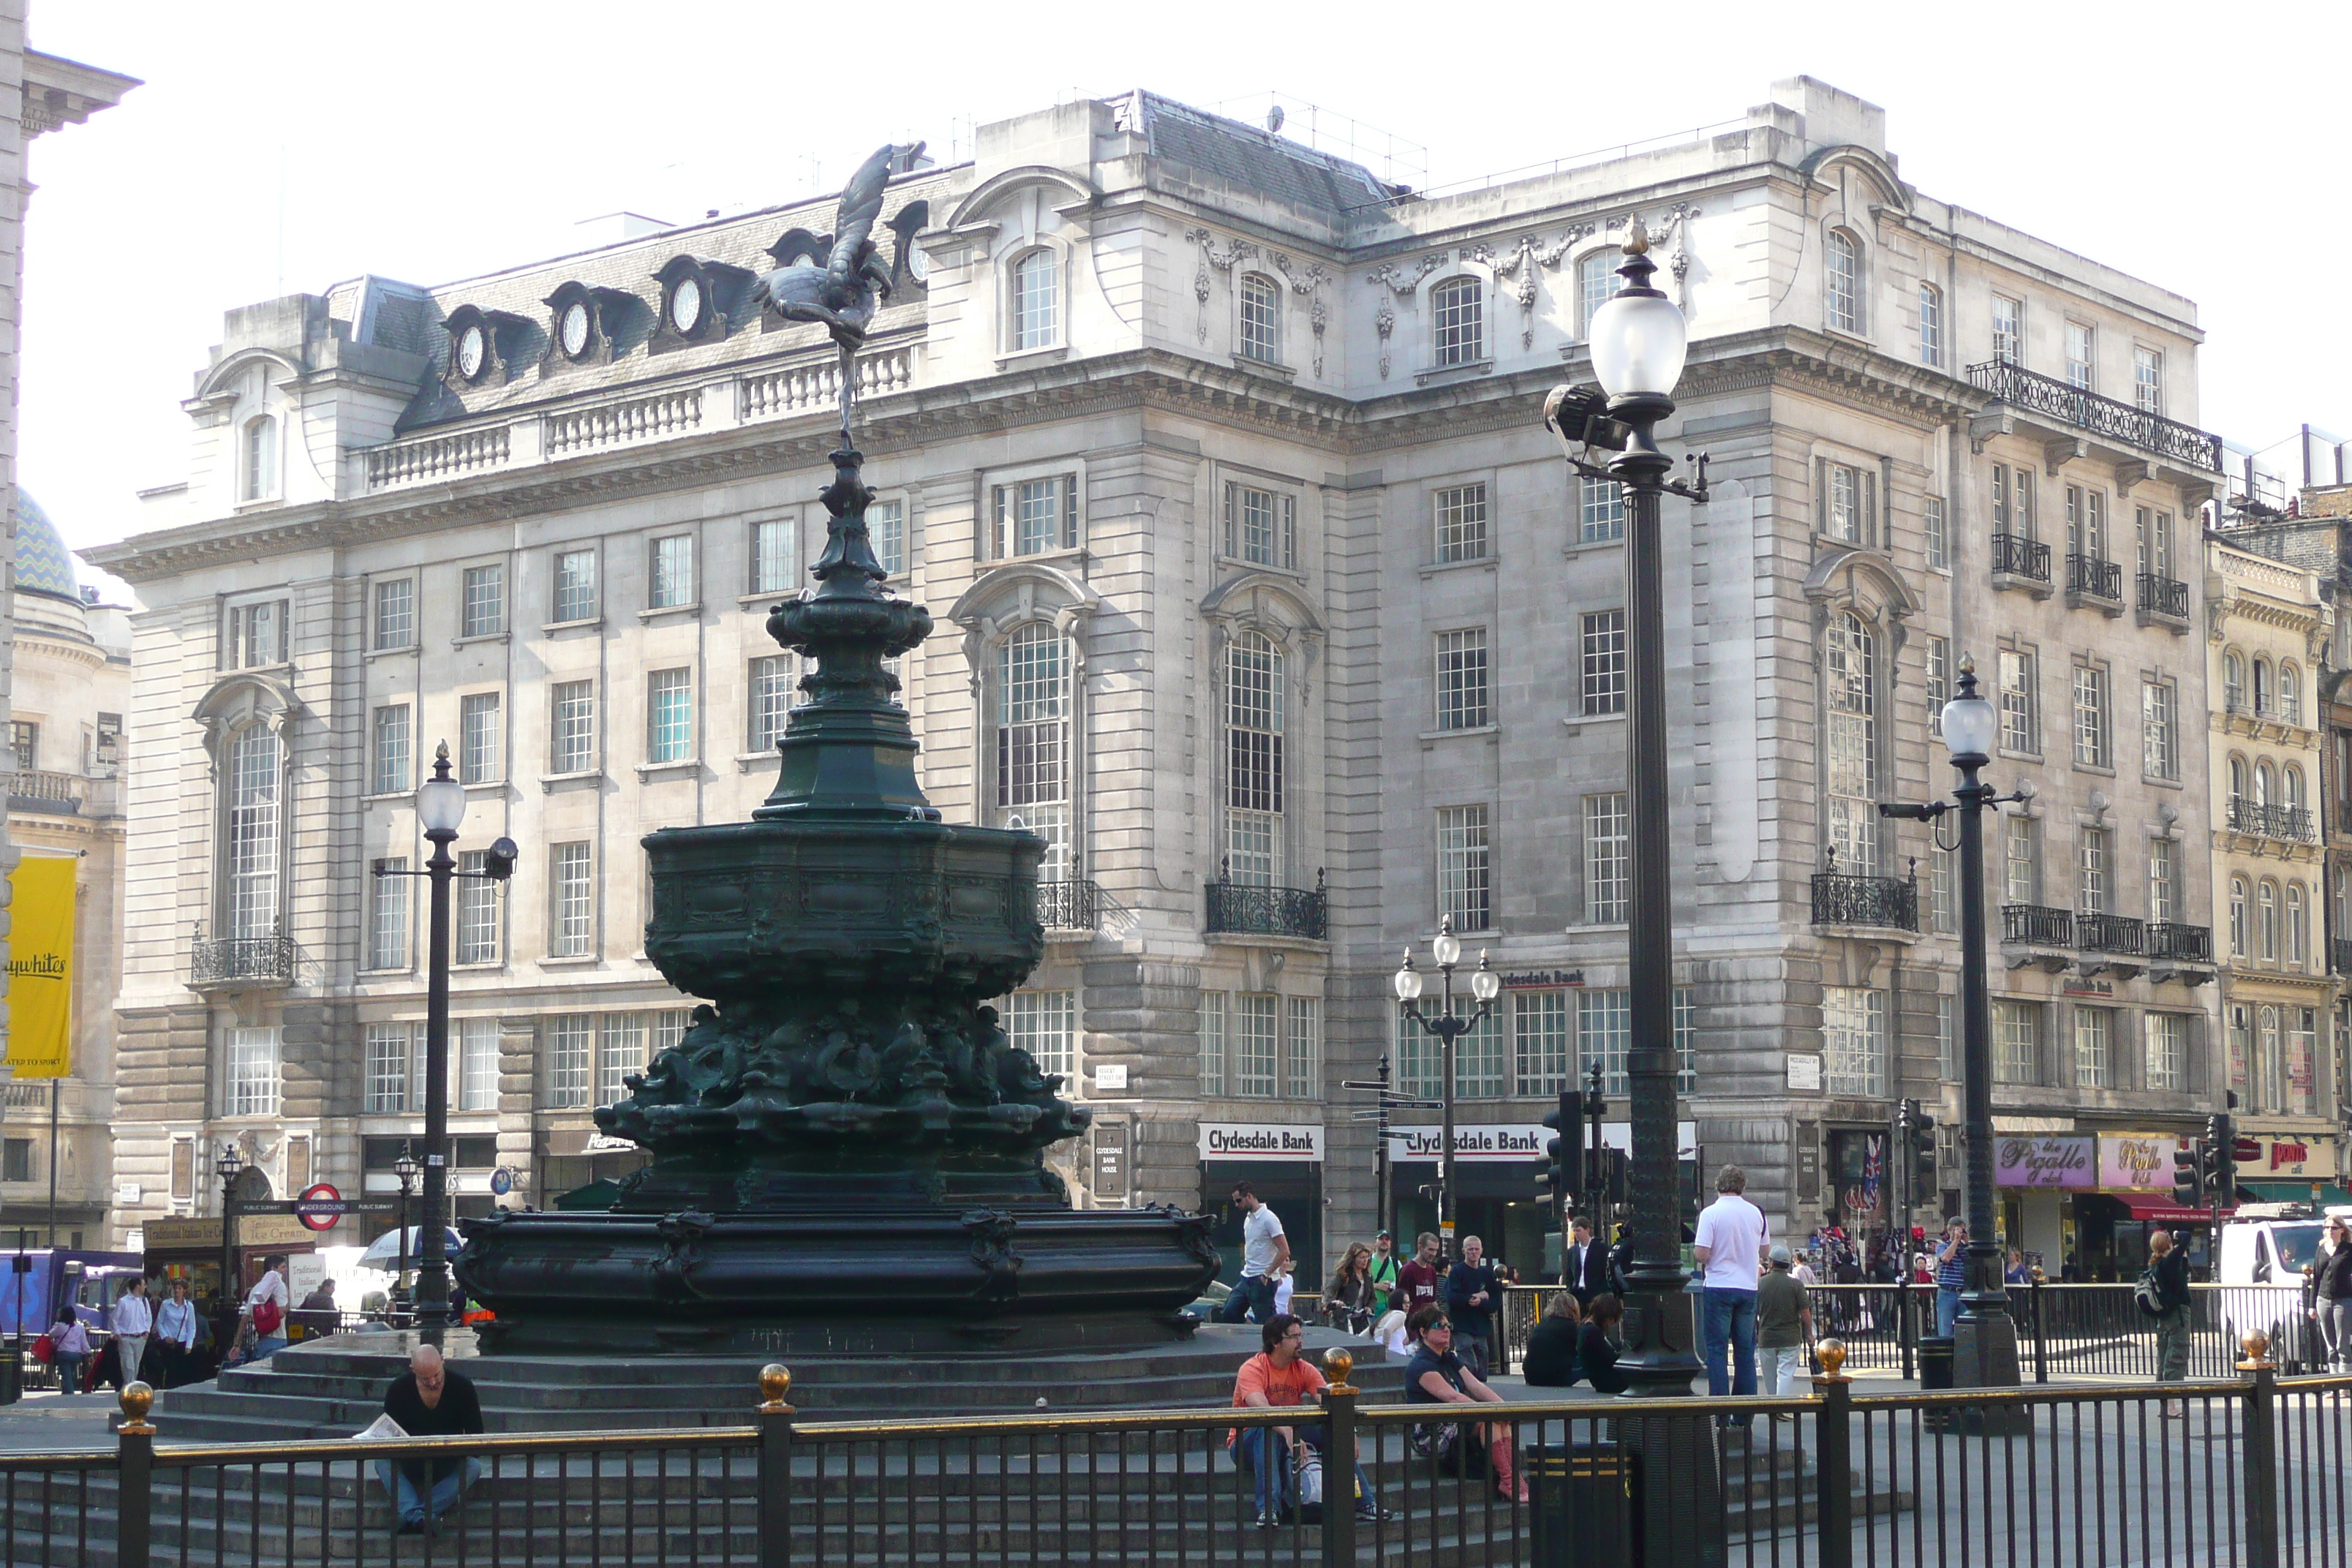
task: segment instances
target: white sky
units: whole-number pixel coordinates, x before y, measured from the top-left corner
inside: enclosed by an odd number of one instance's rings
[[[145,79],[121,107],[33,145],[19,475],[76,548],[142,531],[135,489],[182,478],[187,423],[179,407],[227,309],[370,272],[431,285],[577,248],[574,222],[625,207],[676,221],[830,190],[881,141],[921,135],[943,159],[962,124],[1140,86],[1206,106],[1278,89],[1296,123],[1309,102],[1424,146],[1436,184],[1739,117],[1780,77],[1807,73],[1886,107],[1890,149],[1912,184],[2197,300],[2205,331],[2199,424],[2246,447],[2286,439],[2305,421],[2352,438],[2344,62],[2352,56],[2352,5],[2335,3],[1887,5],[1412,5],[1172,7],[1145,3],[889,5],[509,0],[353,5],[350,0],[34,0],[33,45]],[[851,57],[845,85],[814,59],[819,47]]]

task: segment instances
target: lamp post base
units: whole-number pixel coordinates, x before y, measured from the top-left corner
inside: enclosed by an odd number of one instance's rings
[[[1694,1381],[1706,1371],[1697,1352],[1695,1298],[1687,1289],[1673,1287],[1663,1289],[1634,1285],[1623,1300],[1625,1313],[1623,1331],[1628,1348],[1617,1364],[1629,1382],[1628,1397],[1691,1397]]]
[[[1962,1316],[1955,1324],[1953,1384],[1955,1388],[2019,1388],[2022,1382],[2016,1324],[2005,1310],[1973,1317]],[[1966,1429],[1972,1434],[2011,1436],[2031,1431],[2032,1412],[2022,1405],[1971,1406],[1965,1413]]]
[[[1640,1454],[1644,1476],[1672,1479],[1670,1485],[1652,1481],[1644,1489],[1641,1526],[1647,1561],[1692,1564],[1696,1568],[1719,1568],[1727,1560],[1727,1538],[1721,1521],[1722,1465],[1714,1417],[1702,1415],[1645,1420],[1631,1411],[1612,1425],[1617,1440]],[[1620,1404],[1635,1405],[1643,1398],[1689,1398],[1704,1367],[1696,1352],[1696,1299],[1686,1289],[1643,1289],[1638,1285],[1626,1295],[1624,1330],[1629,1349],[1617,1364],[1630,1384]]]

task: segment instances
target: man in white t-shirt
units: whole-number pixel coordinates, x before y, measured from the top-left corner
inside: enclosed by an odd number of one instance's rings
[[[1277,1312],[1276,1299],[1277,1283],[1292,1265],[1288,1245],[1279,1218],[1255,1194],[1247,1183],[1236,1183],[1231,1192],[1233,1204],[1243,1215],[1244,1254],[1241,1277],[1218,1314],[1220,1321],[1239,1322],[1255,1313],[1255,1321],[1268,1322]]]
[[[1703,1270],[1703,1339],[1710,1395],[1752,1395],[1756,1394],[1756,1313],[1760,1253],[1769,1231],[1761,1211],[1743,1196],[1747,1173],[1736,1164],[1726,1164],[1717,1176],[1718,1197],[1700,1214],[1695,1239],[1695,1255]]]

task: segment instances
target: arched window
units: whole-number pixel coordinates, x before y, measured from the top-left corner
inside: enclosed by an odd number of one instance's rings
[[[2272,666],[2267,658],[2257,657],[2252,662],[2252,710],[2257,716],[2270,713],[2273,710],[2273,676]]]
[[[277,420],[265,415],[247,421],[242,430],[243,460],[242,500],[248,501],[268,499],[277,494],[278,467],[277,452]]]
[[[1860,248],[1854,237],[1842,230],[1832,230],[1828,236],[1825,267],[1826,322],[1832,329],[1854,333],[1861,332]]]
[[[2284,1080],[2280,1025],[2280,1011],[2276,1006],[2268,1005],[2259,1008],[2259,1029],[2253,1089],[2257,1109],[2278,1110],[2284,1103]]]
[[[1016,351],[1052,347],[1058,342],[1058,261],[1054,250],[1042,247],[1020,258],[1013,266],[1010,288],[1010,350]]]
[[[1224,662],[1227,766],[1225,862],[1229,879],[1244,885],[1275,886],[1283,884],[1285,771],[1284,656],[1272,641],[1257,632],[1244,632],[1227,646]]]
[[[2224,679],[2226,710],[2231,712],[2240,711],[2244,706],[2244,666],[2240,655],[2233,651],[2224,655]]]
[[[1942,293],[1935,285],[1923,281],[1919,286],[1918,302],[1919,322],[1919,353],[1921,363],[1932,367],[1940,367],[1944,362],[1944,320]]]
[[[1278,312],[1281,292],[1272,279],[1251,273],[1243,278],[1240,288],[1240,339],[1238,351],[1243,357],[1267,363],[1278,363],[1281,359]]]
[[[2248,956],[2248,884],[2242,877],[2234,877],[2230,884],[2228,932],[2231,956],[2242,962]]]
[[[2249,771],[2244,757],[2233,755],[2229,760],[2230,797],[2233,803],[2245,801],[2249,795]]]
[[[1476,363],[1486,357],[1484,340],[1484,287],[1479,279],[1461,276],[1438,285],[1430,294],[1434,349],[1434,363],[1440,367]]]
[[[2282,803],[2289,811],[2301,812],[2307,805],[2305,789],[2305,778],[2298,764],[2289,763],[2283,768]]]
[[[2260,883],[2257,891],[2256,928],[2257,955],[2263,963],[2276,963],[2279,955],[2278,894],[2276,884],[2266,879]]]
[[[223,935],[236,940],[277,935],[279,910],[281,741],[267,723],[257,723],[238,733],[228,745],[226,787],[225,895],[222,910]]]
[[[1826,773],[1830,838],[1841,871],[1854,876],[1875,876],[1878,868],[1878,819],[1874,782],[1879,742],[1875,732],[1874,638],[1869,627],[1851,612],[1840,616],[1829,628],[1827,651],[1828,759]]]
[[[2278,668],[2277,715],[2284,722],[2297,724],[2302,723],[2301,677],[2299,667],[2292,662],[2283,661]]]
[[[1073,876],[1070,745],[1071,659],[1068,639],[1046,623],[1031,622],[1017,628],[999,646],[995,737],[996,802],[1001,824],[1016,816],[1050,846],[1039,875],[1042,880],[1063,881]]]
[[[2285,890],[2285,961],[2290,968],[2300,970],[2305,967],[2308,950],[2308,921],[2304,889],[2300,883],[2289,883]]]
[[[1589,253],[1577,262],[1579,335],[1589,338],[1594,314],[1622,285],[1614,269],[1622,263],[1622,253],[1613,247],[1603,247]]]
[[[2267,807],[2276,798],[2274,772],[2267,760],[2257,763],[2255,767],[2253,798],[2256,806]]]

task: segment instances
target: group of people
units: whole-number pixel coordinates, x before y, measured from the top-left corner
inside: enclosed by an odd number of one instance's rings
[[[70,1302],[62,1304],[45,1337],[61,1392],[81,1392],[106,1382],[120,1389],[137,1380],[168,1389],[205,1380],[223,1367],[267,1359],[287,1346],[289,1293],[285,1280],[286,1258],[266,1258],[263,1272],[239,1305],[223,1298],[207,1316],[191,1298],[188,1279],[175,1277],[163,1285],[160,1300],[151,1294],[149,1279],[132,1275],[100,1320],[108,1334],[103,1347],[94,1343],[89,1326]],[[331,1280],[305,1300],[303,1308],[334,1310]]]

